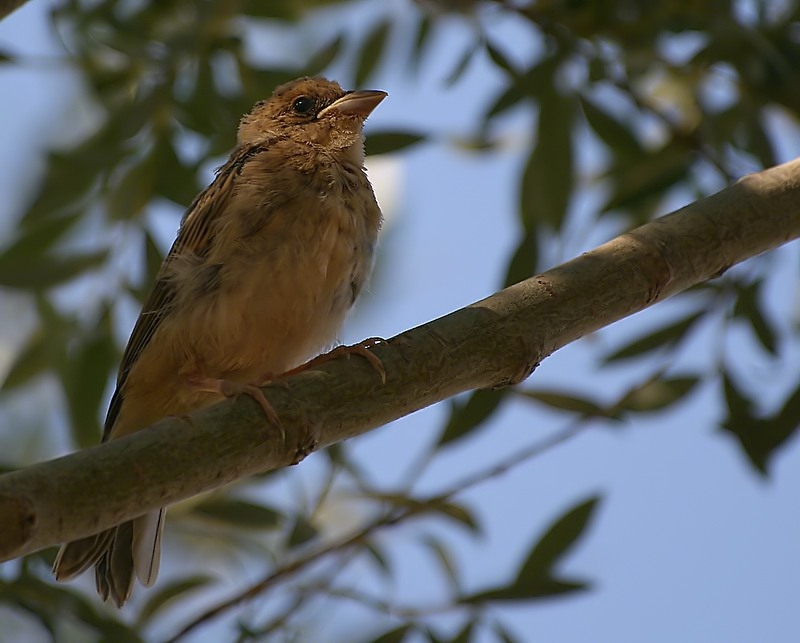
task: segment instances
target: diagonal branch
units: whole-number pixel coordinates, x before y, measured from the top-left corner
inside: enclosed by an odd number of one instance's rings
[[[317,449],[360,434],[466,390],[514,384],[526,378],[540,361],[564,345],[721,273],[733,265],[800,236],[800,159],[747,177],[719,193],[645,225],[567,263],[446,316],[406,332],[373,348],[388,373],[385,385],[364,358],[332,360],[319,368],[287,378],[287,387],[273,386],[263,389],[286,431],[286,440],[267,422],[259,405],[247,397],[222,403],[184,418],[168,418],[147,429],[106,444],[0,476],[0,560],[17,557],[57,543],[89,535],[162,506],[168,505],[252,474],[289,465]]]

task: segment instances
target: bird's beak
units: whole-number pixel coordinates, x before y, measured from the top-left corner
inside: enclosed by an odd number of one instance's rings
[[[368,117],[378,104],[388,95],[387,92],[379,90],[361,90],[348,93],[344,96],[322,110],[318,114],[318,118],[322,117],[329,113],[335,113],[345,115],[352,115],[364,118]]]

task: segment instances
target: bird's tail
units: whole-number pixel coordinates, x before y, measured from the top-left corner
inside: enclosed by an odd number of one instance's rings
[[[95,535],[65,544],[60,549],[54,563],[53,572],[58,581],[66,581],[78,575],[94,564],[97,590],[104,601],[110,597],[119,609],[130,598],[136,577],[145,587],[154,584],[158,574],[165,509],[161,509]]]

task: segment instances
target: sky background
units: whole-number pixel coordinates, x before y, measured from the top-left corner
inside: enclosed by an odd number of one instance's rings
[[[672,413],[652,417],[630,416],[622,426],[593,425],[578,438],[465,493],[462,498],[480,519],[484,535],[478,539],[442,524],[425,525],[427,530],[447,538],[454,548],[465,586],[478,591],[514,572],[539,533],[566,509],[597,493],[604,497],[591,527],[564,564],[564,574],[591,581],[594,589],[583,594],[498,611],[522,641],[642,643],[796,641],[800,638],[797,598],[800,592],[800,449],[794,439],[773,459],[769,479],[755,475],[735,442],[717,428],[722,416],[715,384],[701,387]],[[476,61],[462,82],[447,90],[442,83],[471,33],[464,21],[452,20],[427,56],[425,71],[419,79],[400,72],[389,60],[369,83],[391,94],[370,119],[367,131],[407,127],[440,134],[440,141],[370,165],[376,190],[388,216],[371,293],[361,301],[341,338],[347,343],[372,336],[388,337],[485,297],[498,289],[517,238],[517,184],[524,160],[529,118],[515,111],[502,123],[504,146],[496,153],[476,155],[459,150],[451,141],[468,133],[501,80],[488,61]],[[60,54],[47,25],[48,2],[33,0],[0,23],[0,49],[30,58],[28,65],[0,65],[0,235],[7,236],[42,163],[49,139],[70,140],[69,113],[86,116],[74,75],[48,59]],[[600,355],[692,308],[689,299],[658,306],[571,345],[545,360],[523,387],[593,391],[599,401],[612,399],[652,369],[638,363],[597,370]],[[431,493],[566,426],[565,418],[515,398],[484,429],[443,453],[415,487]],[[385,488],[403,481],[413,461],[437,439],[448,407],[436,405],[353,441],[352,448],[376,485]],[[765,410],[798,382],[800,347],[793,344],[780,360],[766,358],[744,329],[726,339],[736,351],[734,368],[757,386]],[[415,605],[435,601],[443,585],[431,558],[414,545],[416,527],[412,523],[388,535],[397,576],[387,592]],[[776,326],[786,330],[799,320],[798,246],[796,242],[777,251],[776,272],[768,295]],[[603,191],[589,181],[573,212],[573,233],[567,243],[547,250],[552,264],[571,258],[620,232],[609,224],[583,230],[583,215],[599,205]],[[30,318],[29,302],[15,293],[0,291],[0,374],[8,364]],[[720,330],[709,324],[671,361],[676,374],[703,367]],[[528,59],[538,46],[531,33],[513,22],[497,21],[491,27],[513,55]],[[363,613],[351,605],[321,612],[330,623],[331,640],[347,641],[367,634],[352,629]],[[292,33],[270,33],[253,44],[253,55],[290,49]],[[174,209],[152,214],[165,248],[171,242],[181,211]],[[784,160],[798,154],[797,131],[776,119]],[[587,140],[581,148],[585,168],[600,167],[602,153]],[[15,408],[0,416],[3,447],[15,413],[33,412]],[[222,622],[190,640],[215,641],[225,636]],[[353,30],[371,17],[369,9],[347,17]],[[297,497],[299,482],[287,479],[285,503]],[[312,481],[317,467],[314,455],[300,466]],[[59,455],[65,447],[57,442],[43,449],[44,455]],[[153,636],[173,631],[173,624],[158,623]],[[371,578],[369,569],[357,568],[349,573]],[[183,565],[203,564],[189,554]]]

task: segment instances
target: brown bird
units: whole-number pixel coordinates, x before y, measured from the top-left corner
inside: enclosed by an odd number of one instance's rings
[[[321,78],[302,78],[278,87],[268,100],[257,103],[238,125],[238,144],[209,187],[196,198],[183,217],[176,240],[163,263],[125,349],[105,423],[103,441],[118,438],[148,426],[168,415],[184,415],[242,391],[259,398],[256,386],[295,367],[331,344],[371,272],[375,245],[382,217],[364,167],[363,122],[387,94],[382,91],[344,91],[337,83]],[[164,508],[96,535],[62,545],[52,568],[57,580],[67,580],[95,565],[97,593],[121,607],[132,594],[135,577],[145,586],[153,585],[158,573]],[[261,395],[266,412],[271,410]]]

